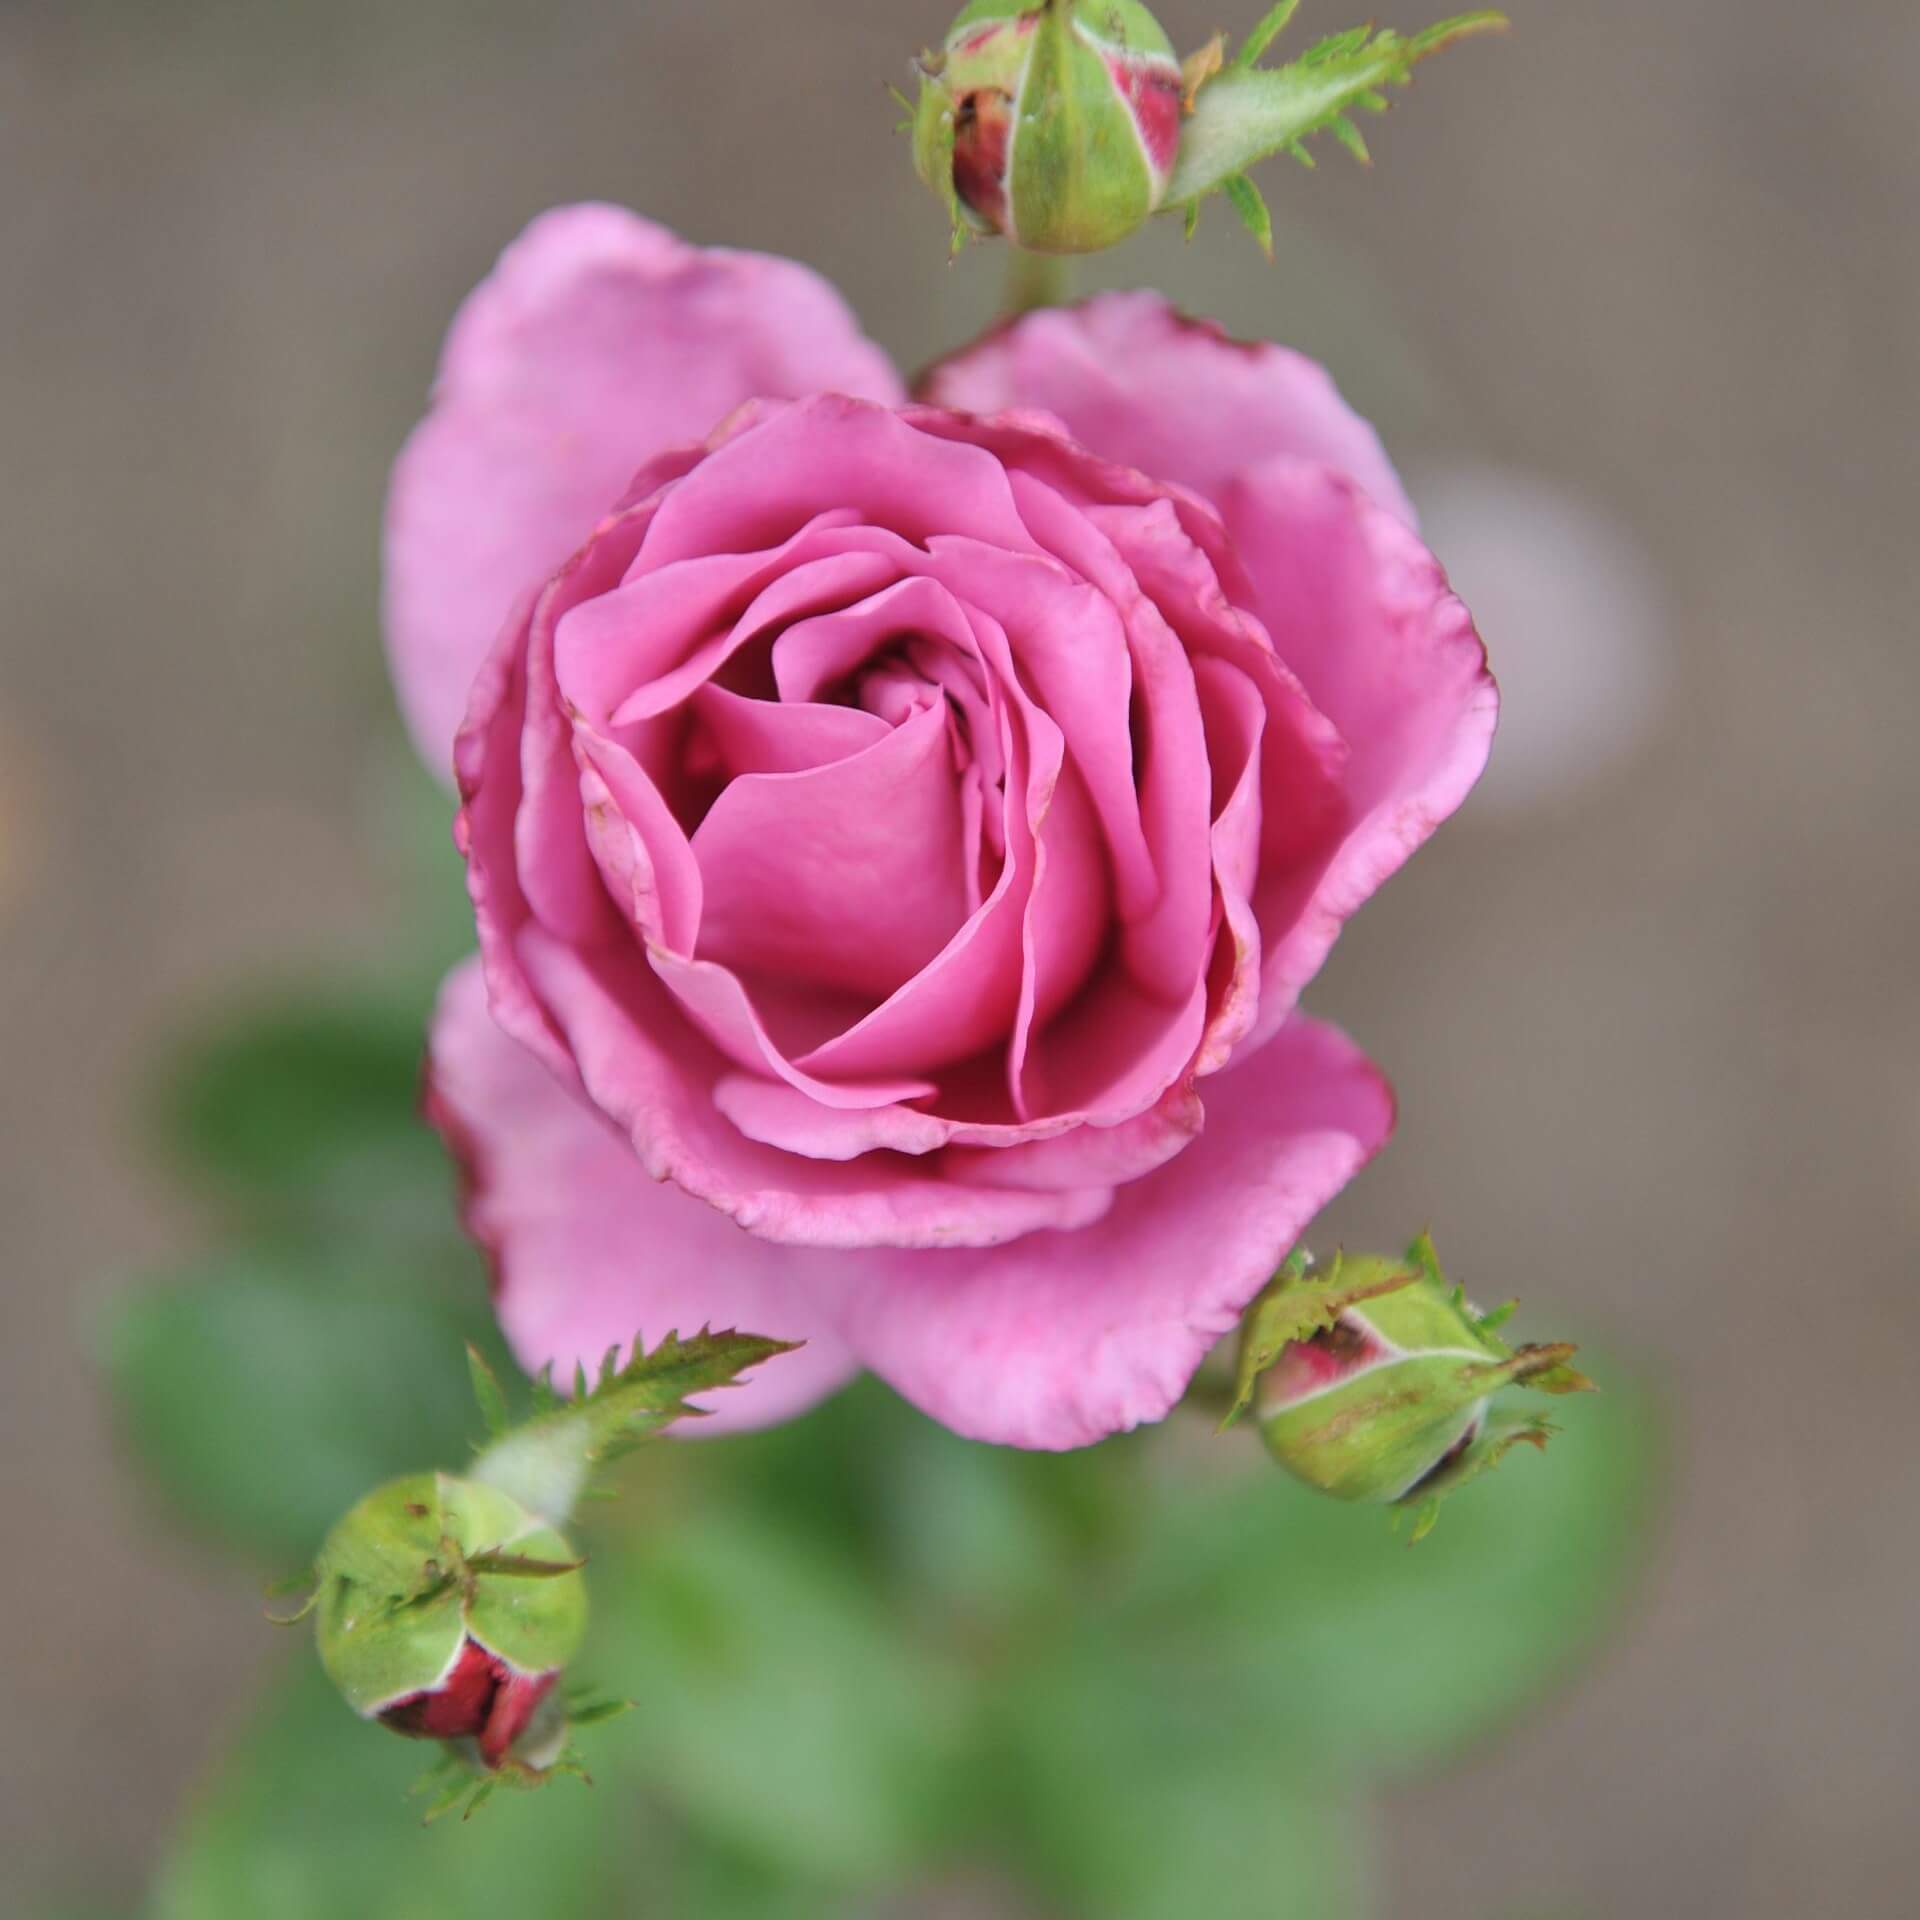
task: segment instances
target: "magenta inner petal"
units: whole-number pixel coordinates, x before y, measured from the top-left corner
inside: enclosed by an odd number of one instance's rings
[[[970,654],[976,646],[965,609],[943,586],[925,578],[911,578],[894,583],[858,604],[793,623],[773,644],[770,654],[774,684],[782,702],[813,701],[828,697],[833,688],[876,660],[885,646],[912,636],[933,636]]]
[[[856,548],[850,551],[827,551],[792,568],[757,594],[730,626],[699,641],[678,662],[654,678],[641,680],[616,708],[613,723],[622,726],[675,710],[700,687],[722,674],[750,644],[793,619],[841,606],[883,588],[898,572],[889,557]],[[758,686],[735,691],[772,691]]]
[[[749,1140],[816,1160],[847,1162],[877,1150],[923,1156],[944,1147],[953,1130],[948,1122],[912,1107],[892,1106],[853,1111],[827,1108],[785,1083],[745,1074],[728,1074],[716,1083],[713,1097],[716,1108]]]
[[[875,714],[842,705],[776,702],[749,698],[712,684],[701,688],[690,705],[710,745],[718,773],[723,778],[754,774],[796,774],[834,765],[887,740],[890,726]]]
[[[1259,875],[1263,812],[1261,756],[1267,710],[1248,675],[1224,660],[1203,658],[1194,662],[1214,776],[1217,812],[1211,836],[1221,932],[1217,938],[1209,996],[1211,1012],[1197,1072],[1216,1071],[1251,1028],[1259,998],[1262,940],[1252,901]]]
[[[943,951],[969,916],[960,801],[944,703],[924,710],[862,753],[806,772],[743,775],[726,786],[692,839],[705,884],[697,955],[743,972],[762,971],[880,1001],[898,989]]]
[[[592,943],[615,935],[618,924],[579,826],[579,779],[569,721],[559,698],[555,672],[555,630],[582,596],[600,592],[615,578],[631,542],[616,535],[584,552],[538,601],[529,625],[525,665],[528,698],[519,748],[521,790],[514,822],[514,864],[530,910],[544,925],[567,938]]]
[[[798,1064],[813,1073],[862,1077],[954,1067],[1005,1041],[1018,1008],[1022,979],[1022,924],[1032,869],[1030,837],[1023,834],[1019,846],[1013,846],[986,901],[967,920],[946,949],[882,1005],[849,1030],[806,1054]],[[1015,744],[1010,717],[1003,711],[999,720],[1000,751],[1010,766],[1009,784],[1024,783],[1027,757],[1024,744]]]
[[[775,1076],[826,1106],[859,1110],[927,1098],[937,1090],[933,1082],[919,1077],[846,1075],[830,1081],[796,1067],[768,1026],[744,983],[730,970],[716,962],[685,959],[655,946],[647,954],[654,971],[702,1032],[734,1062],[750,1071]]]
[[[681,827],[653,779],[621,745],[594,734],[582,722],[575,727],[576,750],[581,760],[580,789],[587,841],[610,895],[645,941],[685,955],[693,950],[702,919],[702,881],[698,862]]]
[[[1112,1125],[1144,1113],[1190,1072],[1206,1026],[1207,982],[1199,978],[1185,1001],[1175,1006],[1141,989],[1122,968],[1110,965],[1099,969],[1089,987],[1030,1044],[1023,1084],[1029,1109],[1035,1114],[1078,1113],[1096,1125]]]
[[[1106,948],[1112,905],[1109,872],[1094,813],[1079,772],[1063,755],[1036,836],[1035,871],[1023,932],[1023,979],[1021,1000],[1008,1057],[1009,1087],[1016,1111],[1024,1121],[1044,1110],[1034,1103],[1027,1070],[1031,1039],[1077,994]]]
[[[636,572],[629,566],[623,582],[573,608],[560,623],[554,642],[559,687],[572,704],[600,724],[607,724],[628,695],[683,666],[690,656],[734,628],[762,593],[829,549],[821,536],[850,527],[857,516],[841,511],[820,514],[788,540],[771,549],[757,552],[726,551],[686,559],[664,569]]]
[[[969,541],[935,541],[933,565],[965,595],[975,613],[990,615],[1007,632],[1020,681],[1060,724],[1098,815],[1099,830],[1107,844],[1120,911],[1129,917],[1146,913],[1158,896],[1159,884],[1142,826],[1135,778],[1131,717],[1134,677],[1126,630],[1111,598],[1050,562],[996,552]],[[1015,488],[1025,497],[1025,476],[1014,475]]]
[[[691,555],[784,541],[818,512],[851,507],[862,521],[922,544],[935,533],[956,531],[1020,551],[1033,545],[1014,505],[1004,467],[991,453],[929,435],[897,413],[832,393],[765,412],[751,430],[719,447],[672,492],[650,527],[640,560],[651,569]]]

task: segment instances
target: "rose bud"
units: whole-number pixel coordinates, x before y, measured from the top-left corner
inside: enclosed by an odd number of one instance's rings
[[[1515,1386],[1559,1395],[1592,1390],[1592,1383],[1567,1364],[1576,1349],[1566,1344],[1509,1348],[1496,1335],[1512,1309],[1481,1315],[1443,1277],[1430,1242],[1423,1237],[1403,1263],[1377,1259],[1339,1260],[1324,1274],[1290,1266],[1249,1319],[1245,1339],[1257,1341],[1261,1315],[1301,1317],[1304,1337],[1288,1339],[1260,1372],[1254,1406],[1272,1457],[1298,1478],[1342,1500],[1415,1505],[1422,1510],[1416,1537],[1430,1528],[1439,1497],[1493,1467],[1516,1444],[1543,1446],[1554,1429],[1537,1416],[1495,1408],[1496,1396]]]
[[[975,0],[957,18],[942,50],[921,62],[922,88],[914,123],[916,165],[955,214],[957,241],[967,227],[998,232],[1031,251],[1064,254],[1098,251],[1126,237],[1162,204],[1178,153],[1182,107],[1182,70],[1166,34],[1139,0]]]
[[[510,1763],[539,1772],[557,1758],[567,1730],[564,1711],[548,1697],[585,1631],[586,1593],[579,1563],[565,1539],[509,1496],[475,1481],[429,1472],[394,1481],[361,1500],[330,1532],[315,1568],[319,1655],[328,1674],[356,1712],[407,1736],[448,1741],[490,1773]]]

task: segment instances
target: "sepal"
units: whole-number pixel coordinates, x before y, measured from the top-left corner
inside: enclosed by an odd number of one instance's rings
[[[1266,16],[1235,55],[1191,92],[1178,158],[1164,201],[1169,206],[1186,206],[1190,224],[1200,199],[1216,191],[1227,192],[1246,219],[1245,195],[1239,186],[1248,167],[1283,150],[1311,168],[1315,163],[1306,141],[1328,132],[1360,162],[1371,159],[1353,113],[1385,111],[1389,89],[1408,85],[1419,62],[1466,37],[1506,27],[1506,17],[1490,10],[1458,16],[1411,35],[1363,27],[1329,36],[1283,67],[1261,67],[1258,62],[1292,18],[1299,0],[1285,0]]]
[[[1259,1378],[1278,1362],[1289,1345],[1334,1327],[1344,1312],[1367,1301],[1384,1297],[1418,1283],[1422,1273],[1410,1262],[1363,1256],[1352,1260],[1339,1251],[1324,1273],[1316,1268],[1310,1253],[1297,1249],[1247,1311],[1241,1330],[1234,1397],[1221,1429],[1231,1426],[1252,1402]]]
[[[501,1490],[556,1525],[564,1525],[588,1488],[592,1474],[675,1422],[706,1417],[703,1410],[688,1403],[690,1396],[737,1386],[743,1373],[769,1359],[796,1350],[796,1344],[738,1332],[707,1330],[685,1341],[672,1331],[649,1353],[637,1337],[624,1365],[617,1347],[606,1353],[594,1382],[577,1367],[570,1401],[554,1392],[549,1371],[534,1383],[532,1415],[518,1426],[511,1423],[501,1385],[477,1350],[469,1348],[469,1363],[490,1439],[471,1469],[472,1478]]]

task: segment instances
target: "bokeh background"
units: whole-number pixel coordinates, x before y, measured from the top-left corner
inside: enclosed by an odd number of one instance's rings
[[[1386,432],[1507,684],[1507,734],[1483,793],[1349,934],[1314,997],[1390,1065],[1404,1100],[1398,1145],[1342,1202],[1325,1235],[1389,1245],[1423,1222],[1483,1296],[1517,1293],[1651,1383],[1665,1428],[1662,1502],[1634,1597],[1582,1677],[1463,1765],[1390,1794],[1373,1825],[1382,1913],[1906,1917],[1920,1885],[1920,1513],[1913,1491],[1920,1426],[1920,754],[1912,515],[1920,500],[1917,14],[1908,0],[1512,0],[1515,34],[1448,54],[1371,136],[1377,167],[1268,165],[1280,260],[1263,263],[1216,201],[1191,248],[1171,225],[1097,265],[1088,284],[1157,283],[1232,327],[1316,352]],[[0,1283],[0,1470],[10,1546],[0,1563],[0,1852],[10,1896],[49,1890],[126,1908],[273,1654],[248,1580],[171,1530],[125,1465],[100,1380],[103,1315],[119,1287],[208,1240],[141,1131],[154,1069],[178,1033],[236,997],[377,963],[412,901],[419,809],[384,691],[376,624],[377,518],[386,465],[421,404],[447,316],[527,216],[564,198],[621,199],[701,240],[796,253],[829,274],[906,365],[966,339],[996,308],[1000,258],[987,248],[949,269],[882,89],[945,19],[901,0],[156,0],[6,0],[0,18]],[[1254,7],[1167,0],[1161,16],[1184,45]],[[1310,0],[1306,31],[1359,11]]]

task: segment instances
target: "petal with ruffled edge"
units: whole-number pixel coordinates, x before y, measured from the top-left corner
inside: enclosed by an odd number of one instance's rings
[[[1038,1232],[994,1251],[867,1252],[841,1258],[829,1283],[844,1337],[863,1362],[933,1418],[970,1438],[1034,1449],[1069,1450],[1163,1417],[1181,1398],[1200,1362],[1279,1265],[1312,1218],[1383,1144],[1393,1125],[1393,1096],[1382,1076],[1344,1036],[1324,1025],[1296,1017],[1255,1062],[1207,1082],[1205,1131],[1159,1171],[1122,1188],[1106,1218],[1075,1233]]]
[[[1341,927],[1462,804],[1486,767],[1498,721],[1499,695],[1471,616],[1417,536],[1346,476],[1312,463],[1281,457],[1255,466],[1229,486],[1222,504],[1228,527],[1253,582],[1255,603],[1283,658],[1351,748],[1344,778],[1349,825],[1305,909],[1287,934],[1268,943],[1260,1021],[1246,1044],[1260,1045],[1321,965]]]
[[[1345,825],[1336,842],[1263,861],[1256,904],[1265,946],[1259,1015],[1240,1044],[1241,1055],[1265,1043],[1288,1016],[1345,922],[1464,800],[1486,766],[1498,717],[1498,693],[1471,618],[1412,529],[1415,516],[1373,429],[1347,406],[1322,368],[1283,347],[1235,343],[1210,324],[1186,319],[1154,294],[1131,292],[1025,317],[932,369],[921,384],[926,399],[978,411],[1021,407],[1050,411],[1091,451],[1193,490],[1217,508],[1234,553],[1209,556],[1228,569],[1227,590],[1260,617],[1278,657],[1349,750],[1340,783]],[[1128,554],[1138,573],[1191,571],[1191,541],[1138,514]],[[1094,508],[1103,528],[1121,537],[1113,514]],[[1269,807],[1270,826],[1294,811]]]
[[[831,1274],[835,1257],[774,1246],[745,1234],[724,1215],[669,1183],[651,1180],[626,1141],[492,1021],[478,964],[469,961],[448,977],[433,1025],[429,1112],[462,1163],[468,1189],[467,1226],[496,1262],[496,1312],[515,1354],[531,1373],[552,1362],[557,1378],[570,1378],[577,1361],[592,1370],[609,1348],[709,1326],[807,1342],[799,1351],[765,1363],[736,1388],[695,1400],[714,1414],[696,1430],[709,1433],[778,1423],[805,1410],[849,1380],[857,1365],[805,1283]]]
[[[1235,342],[1213,323],[1186,317],[1154,292],[1102,294],[1074,308],[1044,310],[1007,325],[931,368],[918,385],[922,399],[975,414],[1034,407],[1054,413],[1089,450],[1217,501],[1228,482],[1246,467],[1278,453],[1313,460],[1349,474],[1386,509],[1413,526],[1415,514],[1374,429],[1345,402],[1328,373],[1315,360],[1276,344]]]
[[[387,510],[385,616],[391,665],[408,725],[429,766],[444,771],[474,675],[516,599],[561,564],[620,499],[633,473],[660,448],[703,438],[745,400],[836,391],[892,405],[901,396],[898,376],[831,287],[803,265],[770,256],[696,248],[617,206],[591,204],[559,208],[534,221],[460,310],[445,348],[430,410],[396,464]]]
[[[1291,1023],[1256,1065],[1210,1082],[1206,1133],[1160,1172],[1125,1189],[1108,1219],[1075,1232],[1039,1232],[990,1251],[824,1251],[759,1241],[671,1184],[653,1182],[619,1136],[491,1021],[477,964],[469,962],[448,978],[434,1025],[429,1108],[467,1172],[469,1227],[495,1257],[499,1319],[522,1364],[565,1374],[635,1336],[713,1324],[808,1342],[711,1402],[718,1416],[702,1432],[775,1423],[836,1390],[863,1361],[927,1413],[965,1436],[1032,1449],[1067,1450],[1163,1417],[1313,1217],[1387,1138],[1393,1097],[1377,1070],[1338,1032],[1301,1018]]]

